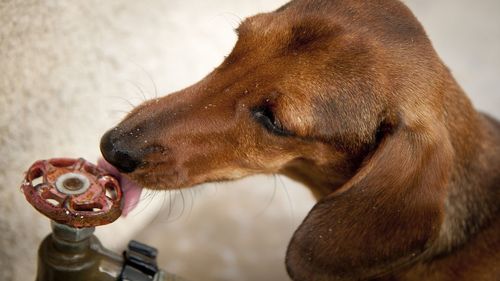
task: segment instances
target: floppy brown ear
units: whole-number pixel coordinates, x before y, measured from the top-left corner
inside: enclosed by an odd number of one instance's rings
[[[287,268],[293,280],[361,280],[380,276],[412,261],[422,253],[437,236],[443,219],[444,199],[451,166],[452,150],[446,129],[436,120],[430,120],[428,124],[417,123],[410,128],[406,125],[399,125],[397,129],[384,137],[372,155],[365,162],[356,175],[341,188],[342,192],[333,194],[319,201],[310,212],[292,238],[287,253]]]

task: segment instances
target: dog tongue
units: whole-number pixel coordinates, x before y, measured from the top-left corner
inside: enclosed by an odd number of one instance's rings
[[[102,169],[106,171],[112,175],[119,180],[122,189],[124,200],[123,198],[124,203],[122,213],[123,216],[127,216],[137,205],[139,201],[142,189],[142,188],[130,179],[125,175],[120,173],[117,169],[103,158],[99,158],[97,162],[97,166]]]

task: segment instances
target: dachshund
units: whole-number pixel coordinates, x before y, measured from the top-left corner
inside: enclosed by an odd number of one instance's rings
[[[434,50],[423,28],[409,9],[398,0],[294,0],[273,12],[259,14],[244,20],[237,29],[238,39],[234,48],[221,65],[196,84],[175,93],[147,101],[135,108],[121,122],[102,137],[101,150],[105,159],[134,181],[145,188],[158,189],[187,188],[201,183],[233,180],[256,174],[283,174],[306,185],[318,201],[295,232],[286,252],[286,268],[292,280],[385,281],[500,281],[500,123],[487,115],[477,112]]]

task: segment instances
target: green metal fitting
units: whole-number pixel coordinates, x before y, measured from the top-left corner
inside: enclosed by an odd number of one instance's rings
[[[51,222],[53,232],[45,238],[39,248],[38,255],[38,267],[36,281],[143,281],[147,280],[156,281],[183,281],[183,279],[158,269],[154,276],[142,275],[137,271],[139,275],[133,276],[134,275],[123,276],[123,270],[126,263],[124,257],[108,250],[104,248],[95,235],[93,235],[95,228],[75,228],[62,224]]]

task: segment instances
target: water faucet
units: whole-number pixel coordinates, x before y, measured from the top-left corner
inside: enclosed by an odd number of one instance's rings
[[[54,158],[54,159],[36,161],[27,171],[21,188],[28,202],[41,213],[51,219],[52,233],[47,236],[40,245],[38,252],[38,264],[36,281],[186,281],[157,267],[156,257],[158,253],[156,249],[136,241],[130,241],[127,249],[121,255],[104,248],[94,233],[95,227],[113,222],[121,215],[122,207],[122,193],[119,183],[112,175],[83,159]]]

